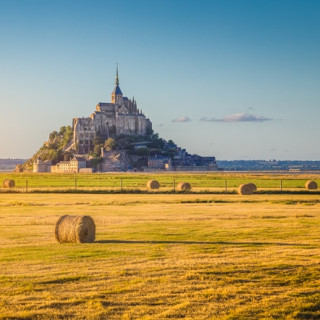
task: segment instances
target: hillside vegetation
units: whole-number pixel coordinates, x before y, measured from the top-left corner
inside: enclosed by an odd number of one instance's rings
[[[17,171],[21,172],[24,171],[32,171],[33,165],[36,160],[40,157],[42,161],[48,160],[52,161],[53,165],[60,161],[69,160],[72,155],[71,153],[65,152],[66,147],[70,144],[72,140],[73,134],[72,128],[69,126],[62,126],[59,131],[54,131],[50,133],[48,141],[44,143],[42,147],[33,155],[33,157],[28,160],[23,164],[17,166]]]

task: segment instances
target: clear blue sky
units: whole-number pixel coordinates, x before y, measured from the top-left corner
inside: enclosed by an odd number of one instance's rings
[[[171,139],[191,153],[216,156],[218,160],[255,159],[320,160],[319,140],[320,132],[320,1],[314,0],[241,0],[208,1],[164,0],[66,1],[0,0],[0,158],[31,157],[48,137],[49,133],[65,125],[71,125],[73,117],[87,117],[93,112],[98,102],[109,102],[114,83],[116,63],[119,63],[120,86],[125,96],[136,98],[138,105],[152,121],[154,129],[162,138]]]

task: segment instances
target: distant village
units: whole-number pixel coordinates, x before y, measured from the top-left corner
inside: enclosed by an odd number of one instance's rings
[[[74,156],[70,161],[62,161],[53,166],[50,160],[42,161],[39,157],[33,165],[33,173],[40,173],[48,172],[57,173],[83,173],[119,171],[142,171],[146,172],[185,171],[217,171],[218,167],[216,162],[215,157],[202,157],[197,155],[193,155],[177,150],[177,155],[172,159],[168,156],[157,155],[153,156],[148,156],[147,161],[147,166],[143,166],[138,169],[130,165],[130,161],[121,161],[122,155],[123,152],[119,151],[111,152],[106,152],[102,151],[102,156],[103,160],[101,166],[98,165],[96,170],[92,167],[90,167],[90,156]]]

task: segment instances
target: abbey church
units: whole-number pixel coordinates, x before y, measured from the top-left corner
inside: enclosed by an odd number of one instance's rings
[[[152,123],[137,107],[136,101],[123,96],[122,92],[119,86],[118,68],[117,67],[115,86],[111,96],[111,103],[99,102],[96,106],[96,110],[92,113],[90,117],[84,118],[73,118],[73,145],[77,146],[78,154],[84,154],[89,153],[93,147],[93,141],[95,137],[100,136],[106,138],[110,136],[118,136],[122,134],[127,135],[144,135],[152,130]]]

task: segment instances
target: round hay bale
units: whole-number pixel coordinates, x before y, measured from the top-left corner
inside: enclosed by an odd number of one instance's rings
[[[177,191],[189,191],[191,190],[191,186],[190,183],[184,182],[182,182],[178,184],[177,187]]]
[[[315,181],[311,180],[307,181],[305,185],[306,189],[311,190],[316,190],[318,187],[317,183]]]
[[[11,179],[5,179],[3,182],[3,188],[14,188],[15,186],[15,181]]]
[[[251,186],[253,191],[257,191],[257,188],[255,184],[253,183],[248,183],[249,186]]]
[[[63,243],[90,243],[94,242],[95,238],[95,228],[96,230],[95,224],[93,220],[90,216],[78,216],[64,215],[59,218],[56,224],[55,229],[55,237],[58,242]]]
[[[238,193],[241,195],[252,195],[254,190],[253,189],[251,185],[249,184],[243,184],[238,187]]]
[[[149,182],[148,180],[147,187],[149,189],[159,189],[160,187],[160,183],[156,180],[150,180]]]

